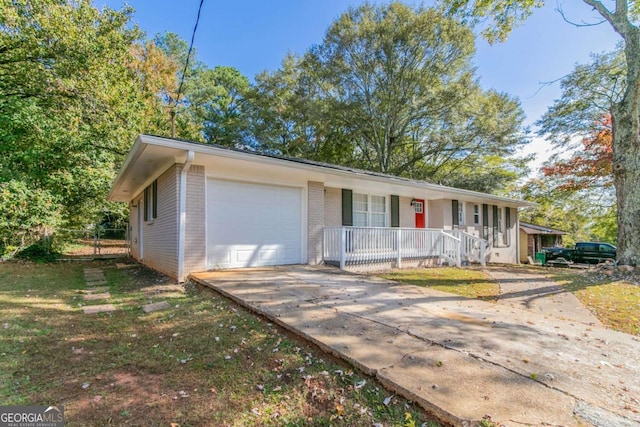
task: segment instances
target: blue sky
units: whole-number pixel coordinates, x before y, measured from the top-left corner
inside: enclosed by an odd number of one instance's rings
[[[476,58],[477,76],[484,87],[506,92],[519,98],[527,115],[527,124],[532,124],[561,93],[558,83],[542,87],[542,83],[557,80],[571,71],[576,63],[588,62],[590,53],[612,50],[620,39],[607,24],[577,28],[567,23],[555,9],[561,7],[572,22],[599,22],[597,15],[582,2],[573,0],[550,1],[530,17],[525,24],[515,30],[505,43],[490,45],[478,37]],[[364,2],[351,0],[230,0],[223,1],[205,0],[195,41],[199,59],[211,67],[222,65],[233,66],[252,79],[259,71],[276,69],[287,52],[302,54],[312,45],[321,42],[324,34],[331,22],[349,7]],[[199,0],[96,0],[95,4],[119,9],[126,3],[135,8],[134,21],[151,37],[157,33],[167,31],[174,32],[189,41],[195,20]],[[537,137],[525,151],[537,153],[537,161],[531,164],[534,169],[551,154],[551,147]],[[407,4],[418,4],[407,0]]]

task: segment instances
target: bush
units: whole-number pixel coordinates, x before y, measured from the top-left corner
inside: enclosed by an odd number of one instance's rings
[[[53,229],[61,221],[60,207],[52,193],[42,189],[30,188],[23,181],[12,180],[0,184],[0,255],[4,258],[12,257],[16,253],[40,240],[48,231]]]

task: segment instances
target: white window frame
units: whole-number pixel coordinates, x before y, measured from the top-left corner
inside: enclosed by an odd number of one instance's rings
[[[474,204],[473,206],[474,212],[473,210],[474,225],[480,225],[481,223],[481,209],[480,205],[476,204]]]
[[[389,206],[388,197],[384,195],[357,193],[354,192],[352,196],[352,203],[353,225],[363,227],[376,227],[383,228],[389,226]],[[372,198],[381,198],[384,204],[384,212],[375,212],[371,209],[373,205]],[[356,210],[356,197],[362,197],[366,197],[366,210]],[[372,223],[372,217],[379,216],[384,216],[384,224],[373,226]],[[356,214],[365,214],[366,224],[364,225],[360,224],[356,224]]]

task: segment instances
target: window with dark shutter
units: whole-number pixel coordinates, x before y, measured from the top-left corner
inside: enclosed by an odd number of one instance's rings
[[[399,196],[395,195],[391,195],[391,227],[398,227],[400,226],[399,221]]]
[[[504,242],[506,246],[510,246],[511,244],[511,210],[508,206],[505,209],[505,225],[506,223],[504,238]]]
[[[353,194],[352,190],[342,189],[342,226],[353,226]]]
[[[154,180],[151,187],[152,191],[152,217],[153,219],[157,218],[158,200],[157,180]]]
[[[452,200],[452,224],[454,229],[458,229],[459,227],[459,216],[458,211],[459,209],[458,204],[458,200]]]
[[[149,220],[149,216],[148,214],[149,208],[148,210],[149,202],[149,187],[146,187],[144,191],[144,207],[143,205],[144,211],[144,220],[145,222]]]
[[[483,238],[488,241],[489,239],[489,222],[488,209],[488,205],[483,203],[482,208],[482,216],[483,234]]]
[[[498,206],[494,205],[492,205],[492,212],[493,216],[492,220],[493,226],[493,246],[498,248],[499,244],[499,232],[498,228],[499,228]]]

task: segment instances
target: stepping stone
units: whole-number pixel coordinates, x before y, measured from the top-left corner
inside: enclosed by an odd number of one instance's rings
[[[124,269],[136,267],[139,265],[137,264],[130,264],[116,263],[115,265],[117,269]]]
[[[94,288],[76,290],[76,293],[83,294],[90,294],[101,293],[106,292],[110,290],[110,286],[102,286],[100,287],[92,287]]]
[[[165,301],[160,301],[162,302],[153,303],[144,305],[142,308],[145,313],[148,313],[161,310],[167,309],[171,306]]]
[[[85,274],[88,273],[95,273],[102,272],[102,269],[100,268],[85,268],[83,270]]]
[[[117,310],[117,308],[112,304],[105,304],[103,305],[95,305],[87,306],[83,307],[84,314],[93,314],[105,312],[112,312]]]
[[[84,301],[92,301],[97,300],[106,299],[110,298],[110,294],[108,292],[104,293],[99,293],[84,295],[83,298]]]
[[[87,282],[86,285],[91,288],[94,287],[101,285],[106,285],[108,281],[104,280],[97,280],[95,281]]]
[[[103,273],[99,273],[101,274],[94,274],[86,275],[85,273],[85,280],[89,281],[93,280],[97,280],[104,279],[105,277]]]
[[[101,293],[106,292],[110,290],[110,287],[108,286],[97,286],[88,289],[84,291],[85,293],[92,294]]]

